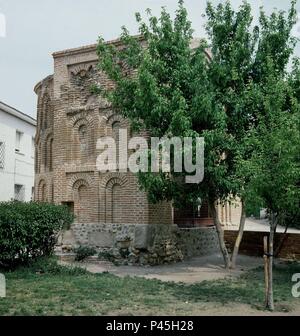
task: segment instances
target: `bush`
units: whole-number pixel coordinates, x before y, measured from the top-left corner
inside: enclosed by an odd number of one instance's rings
[[[96,250],[94,248],[85,246],[81,246],[76,249],[75,250],[76,255],[75,257],[75,261],[82,261],[91,256],[92,256],[96,254]]]
[[[111,253],[109,252],[100,251],[102,252],[99,252],[98,257],[98,259],[102,260],[106,260],[112,262],[116,261],[115,260],[115,256]]]
[[[50,204],[33,202],[28,203],[12,202],[0,203],[0,266],[7,268],[12,268],[18,265],[27,264],[32,260],[42,256],[48,256],[53,253],[58,234],[62,228],[67,228],[72,222],[74,217],[65,206],[59,206]]]

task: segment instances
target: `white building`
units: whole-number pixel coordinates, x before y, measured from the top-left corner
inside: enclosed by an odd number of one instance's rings
[[[0,202],[3,201],[17,200],[22,201],[31,201],[34,189],[34,155],[35,151],[34,146],[34,140],[36,129],[36,120],[25,114],[1,102],[0,103]]]

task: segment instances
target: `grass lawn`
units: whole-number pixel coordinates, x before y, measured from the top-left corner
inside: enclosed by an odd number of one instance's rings
[[[262,310],[264,298],[264,276],[261,268],[248,272],[239,278],[227,279],[212,281],[206,281],[192,285],[161,282],[157,280],[148,280],[141,278],[120,278],[107,273],[101,274],[91,274],[79,268],[69,268],[57,265],[55,259],[38,261],[28,268],[22,268],[10,273],[5,273],[7,284],[7,298],[0,299],[0,315],[195,315],[228,312],[235,307],[242,307],[247,315],[248,308],[258,312]],[[286,312],[291,312],[300,305],[300,299],[293,299],[291,293],[292,284],[291,279],[293,273],[300,273],[300,263],[287,263],[275,267],[274,276],[274,292],[277,311]]]

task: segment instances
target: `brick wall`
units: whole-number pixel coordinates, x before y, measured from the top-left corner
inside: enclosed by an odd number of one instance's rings
[[[300,234],[289,234],[285,235],[282,233],[277,233],[275,236],[275,244],[274,246],[276,251],[278,245],[282,240],[284,238],[283,244],[278,257],[282,258],[295,259],[300,260]],[[240,248],[240,253],[252,256],[263,256],[263,237],[270,233],[263,232],[247,231],[244,233],[242,242]],[[233,231],[225,230],[225,240],[228,247],[232,250],[234,245],[237,234],[237,231]]]
[[[39,83],[34,90],[38,96],[38,123],[36,147],[36,176],[35,180],[36,190],[35,200],[53,202],[57,204],[66,203],[73,209],[76,217],[75,223],[82,223],[88,226],[92,223],[111,224],[172,224],[172,208],[169,202],[156,205],[149,204],[146,193],[140,191],[136,176],[129,172],[116,172],[100,173],[96,167],[97,157],[102,152],[96,149],[97,140],[102,137],[111,136],[117,139],[119,128],[127,129],[129,141],[130,130],[129,122],[113,110],[107,100],[91,93],[90,87],[96,83],[107,88],[112,87],[113,83],[101,72],[96,67],[97,62],[96,45],[54,53],[54,74]],[[120,45],[117,40],[115,44]]]

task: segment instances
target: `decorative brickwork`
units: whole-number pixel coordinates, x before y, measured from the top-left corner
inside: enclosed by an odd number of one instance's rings
[[[117,129],[126,128],[130,134],[129,122],[113,110],[106,100],[92,94],[90,89],[93,83],[106,87],[112,87],[113,83],[107,79],[106,75],[100,72],[96,66],[97,61],[96,46],[89,47],[54,54],[54,75],[48,77],[34,87],[38,97],[38,122],[36,142],[36,155],[35,200],[53,202],[57,204],[66,204],[74,213],[76,218],[73,226],[74,234],[74,244],[89,244],[93,242],[95,246],[103,244],[114,246],[106,231],[114,230],[115,226],[121,227],[125,230],[134,230],[134,226],[141,225],[157,224],[159,225],[172,225],[172,207],[168,202],[153,206],[149,204],[146,193],[140,191],[136,176],[129,172],[118,172],[99,173],[96,168],[96,159],[101,152],[97,151],[96,146],[97,140],[102,137],[109,136],[117,137]],[[110,228],[103,231],[103,227]]]

